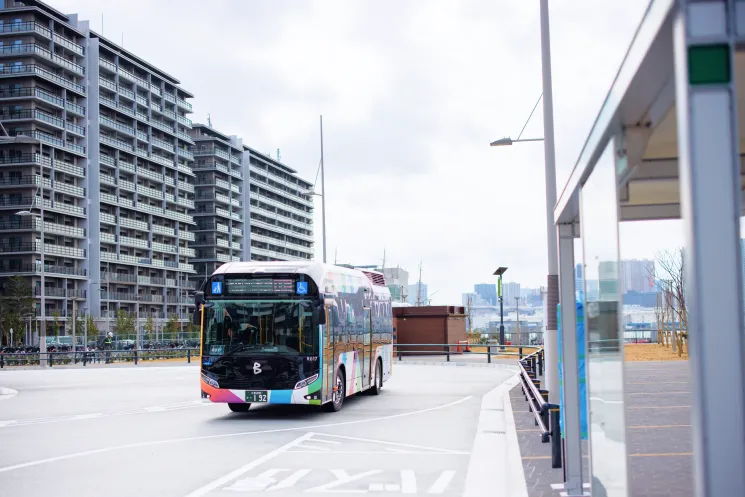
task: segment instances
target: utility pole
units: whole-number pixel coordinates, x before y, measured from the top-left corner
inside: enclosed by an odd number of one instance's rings
[[[467,309],[468,321],[469,325],[468,328],[468,332],[471,333],[473,332],[472,321],[472,297],[469,293],[467,303]]]
[[[323,142],[323,127],[322,114],[320,117],[320,135],[321,157],[321,170],[322,192],[322,213],[323,235],[322,242],[323,240],[323,261],[324,265],[327,261],[326,252],[326,215],[325,202],[326,198],[325,189],[324,161]]]
[[[517,345],[521,345],[521,333],[520,326],[519,305],[520,298],[519,296],[515,296],[516,306],[516,311],[517,333]]]
[[[421,288],[422,280],[421,282],[422,268],[422,264],[420,260],[419,269],[419,278],[417,286],[417,306],[421,306]]]

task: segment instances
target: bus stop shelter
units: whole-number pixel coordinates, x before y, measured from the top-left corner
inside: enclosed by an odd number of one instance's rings
[[[566,491],[569,495],[583,495],[583,480],[591,482],[590,494],[594,497],[629,495],[624,404],[624,345],[619,286],[619,223],[680,218],[683,227],[692,397],[693,468],[696,495],[711,497],[745,495],[745,340],[743,336],[743,265],[740,244],[743,180],[741,148],[745,142],[745,52],[745,0],[652,0],[648,7],[569,178],[560,194],[554,210],[559,246],[564,411]],[[574,262],[583,262],[585,278],[599,279],[600,294],[584,302],[586,369],[579,372],[576,315],[565,311],[575,300]],[[590,474],[583,475],[580,436],[579,376],[586,375],[588,391]],[[581,248],[575,253],[576,238],[581,238]]]

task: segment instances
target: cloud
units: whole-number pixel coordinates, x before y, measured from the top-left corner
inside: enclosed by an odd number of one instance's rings
[[[460,303],[460,293],[471,290],[474,283],[488,281],[497,265],[509,266],[509,279],[534,287],[545,284],[546,242],[543,148],[539,142],[492,149],[488,142],[506,135],[516,137],[542,90],[539,15],[537,2],[471,0],[287,1],[109,0],[56,0],[53,6],[91,20],[93,29],[100,30],[101,11],[105,11],[105,35],[116,41],[125,30],[125,47],[177,77],[194,95],[195,120],[205,122],[208,112],[216,129],[243,137],[244,143],[265,152],[281,149],[282,160],[312,181],[315,177],[320,154],[318,115],[324,115],[329,260],[338,248],[339,261],[366,264],[380,262],[385,248],[387,264],[406,267],[413,276],[419,261],[423,261],[423,277],[432,292],[439,289],[435,303]],[[628,0],[618,7],[591,0],[551,4],[551,31],[558,186],[562,187],[571,170],[647,4],[647,0]],[[543,137],[541,105],[524,131],[524,136]],[[320,200],[316,197],[317,254],[322,254]]]

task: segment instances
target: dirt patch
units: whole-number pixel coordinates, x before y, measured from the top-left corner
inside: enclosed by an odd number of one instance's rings
[[[627,344],[625,347],[625,361],[633,362],[634,361],[673,361],[688,360],[688,355],[684,352],[679,358],[677,351],[674,353],[670,347],[661,346],[657,344]]]

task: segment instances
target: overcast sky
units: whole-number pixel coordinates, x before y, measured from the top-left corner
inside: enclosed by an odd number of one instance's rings
[[[216,130],[241,136],[247,144],[274,157],[279,147],[282,160],[313,182],[320,158],[319,115],[323,113],[327,195],[328,259],[359,264],[381,263],[386,250],[386,265],[408,268],[412,283],[420,260],[430,293],[439,290],[433,303],[457,304],[474,283],[494,280],[491,274],[499,264],[510,267],[505,279],[535,288],[545,284],[546,264],[545,196],[542,143],[520,143],[512,147],[490,148],[489,141],[508,135],[516,137],[541,92],[539,4],[534,0],[425,0],[325,1],[293,0],[50,0],[50,4],[67,14],[76,12],[100,33],[103,13],[103,35],[125,47],[181,80],[183,87],[194,93],[194,122],[205,122],[209,112]],[[649,0],[573,0],[551,3],[551,32],[558,190],[562,190]],[[647,240],[645,245],[622,243],[623,257],[652,256],[661,241],[655,226],[622,228],[622,237]],[[543,137],[543,113],[539,105],[523,136]],[[316,199],[316,253],[322,255],[320,205]]]

